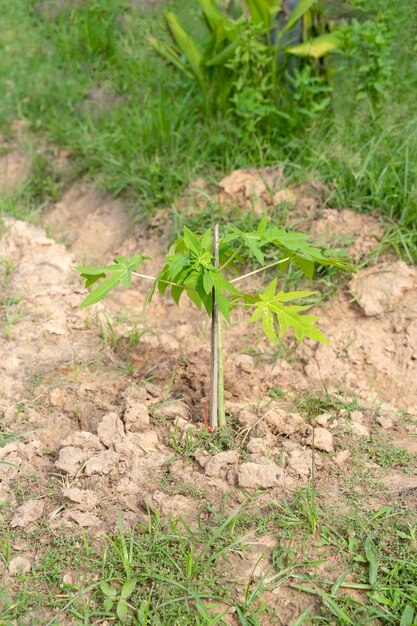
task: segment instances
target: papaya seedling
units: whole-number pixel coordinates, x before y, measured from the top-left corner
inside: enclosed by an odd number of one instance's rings
[[[231,312],[238,306],[250,315],[249,323],[261,322],[267,339],[276,344],[291,327],[299,344],[306,338],[325,343],[330,343],[315,324],[318,316],[304,313],[312,304],[294,304],[293,301],[311,296],[315,293],[311,291],[282,292],[278,287],[278,276],[275,276],[264,291],[249,293],[239,287],[245,280],[254,275],[275,268],[283,276],[292,263],[298,266],[307,278],[312,279],[316,265],[331,266],[342,269],[353,269],[344,259],[327,257],[322,251],[310,243],[307,235],[297,232],[291,232],[275,227],[268,227],[268,220],[263,217],[255,231],[245,232],[230,224],[224,236],[220,237],[218,224],[200,236],[184,226],[183,237],[176,240],[168,251],[165,264],[155,278],[138,271],[149,256],[145,254],[139,254],[129,258],[122,256],[115,258],[112,265],[98,268],[80,265],[77,269],[90,291],[80,306],[85,307],[95,304],[104,298],[119,285],[130,287],[132,276],[153,282],[145,302],[150,303],[157,289],[162,295],[169,293],[177,305],[184,293],[198,309],[204,309],[211,318],[211,357],[210,426],[214,428],[225,424],[223,347],[222,336],[222,319],[231,324]],[[258,268],[247,273],[242,273],[245,252],[259,264]],[[271,263],[266,263],[266,253],[273,248],[277,259]]]

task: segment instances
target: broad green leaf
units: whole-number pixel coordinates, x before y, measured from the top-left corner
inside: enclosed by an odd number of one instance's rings
[[[291,260],[298,266],[306,277],[312,280],[314,276],[315,266],[314,261],[304,258],[299,255],[294,255]]]
[[[264,238],[264,234],[256,231],[245,233],[232,224],[230,228],[232,232],[223,240],[228,243],[236,239],[241,239],[242,241],[249,249],[258,262],[262,265],[264,264],[264,255],[261,249],[261,245],[265,245]]]
[[[172,285],[171,288],[170,292],[173,299],[178,306],[179,302],[181,296],[183,292],[186,288],[181,286],[176,286]]]
[[[88,266],[78,266],[75,268],[81,275],[82,276],[91,276],[103,274],[105,268],[96,268]]]
[[[117,616],[121,622],[125,622],[127,620],[129,613],[129,608],[127,603],[125,599],[120,599],[117,605],[117,609],[116,610]]]
[[[233,56],[237,47],[240,43],[239,39],[233,41],[220,52],[216,55],[212,56],[210,59],[205,61],[204,65],[207,67],[213,67],[225,64],[227,60]]]
[[[230,314],[231,306],[230,302],[221,292],[216,290],[215,297],[216,302],[220,311],[227,321],[229,324],[230,322]]]
[[[201,245],[201,246],[204,250],[209,252],[212,253],[212,233],[211,229],[208,229],[202,236],[200,241]]]
[[[85,278],[85,282],[84,286],[88,289],[90,287],[96,282],[102,278],[103,278],[107,277],[105,273],[100,273],[102,274],[91,275],[81,274],[81,277]]]
[[[369,583],[373,586],[376,584],[377,580],[378,563],[377,554],[375,547],[370,537],[367,537],[365,544],[365,552],[369,565]]]
[[[186,76],[192,79],[196,77],[193,74],[188,68],[181,58],[176,49],[171,45],[164,42],[160,41],[154,37],[148,37],[148,41],[152,47],[158,54],[171,63],[178,69]]]
[[[216,31],[221,23],[224,21],[225,17],[219,8],[217,4],[216,0],[198,0],[199,3],[204,13],[211,30]]]
[[[261,299],[265,301],[265,300],[268,301],[272,300],[275,296],[276,287],[277,283],[277,278],[273,279],[269,285],[266,289],[264,293],[260,295]]]
[[[165,16],[168,26],[176,42],[188,61],[196,77],[203,87],[205,83],[205,77],[202,66],[203,55],[190,35],[184,30],[175,14],[171,12],[167,12]]]
[[[241,294],[245,303],[249,307],[256,306],[249,321],[254,323],[262,316],[263,327],[266,334],[270,340],[276,343],[278,340],[273,323],[271,321],[271,317],[275,314],[280,328],[279,337],[282,337],[291,326],[299,344],[305,338],[310,338],[316,341],[326,343],[330,343],[321,332],[314,324],[318,316],[302,314],[300,313],[310,308],[310,305],[285,305],[284,302],[290,301],[300,297],[311,296],[314,292],[305,291],[274,294],[277,281],[275,278],[267,288],[263,294],[258,294],[255,302],[252,297]]]
[[[232,294],[237,295],[240,293],[229,280],[218,270],[212,270],[210,273],[211,279],[214,287],[218,292],[224,289],[229,291]]]
[[[300,344],[304,338],[309,338],[322,343],[331,344],[320,330],[313,324],[319,317],[314,315],[302,315],[299,313],[311,307],[309,306],[298,306],[294,305],[288,306],[283,305],[277,302],[270,306],[271,310],[277,315],[278,321],[280,328],[280,332],[279,336],[282,337],[287,331],[289,327],[293,328],[295,336]]]
[[[270,340],[272,342],[277,344],[278,340],[275,329],[273,316],[271,312],[269,311],[262,314],[262,322],[264,331],[266,335]]]
[[[167,274],[167,278],[172,281],[177,281],[178,277],[183,270],[191,264],[191,260],[189,254],[182,254],[167,258],[168,262],[166,266]]]
[[[264,304],[263,302],[259,304],[258,304],[249,321],[254,322],[258,320],[265,311],[266,309]],[[249,302],[247,306],[252,306]]]
[[[286,48],[286,52],[298,56],[305,56],[317,59],[322,57],[336,49],[341,48],[343,41],[342,36],[337,32],[333,32],[322,35],[298,45]]]
[[[102,300],[114,289],[120,284],[120,279],[116,274],[107,278],[95,289],[86,297],[80,305],[80,307],[85,307],[90,306],[97,303]]]
[[[202,253],[202,247],[199,238],[190,230],[186,227],[184,227],[184,240],[186,245],[188,249],[192,251],[195,255],[200,256]]]
[[[246,0],[247,5],[250,13],[253,20],[256,24],[262,24],[265,30],[269,32],[271,29],[271,16],[269,4],[266,0]]]
[[[137,581],[136,579],[128,579],[123,585],[121,589],[120,594],[121,598],[126,599],[128,599],[131,595],[136,587]]]
[[[284,33],[289,31],[317,1],[318,0],[299,0],[295,8],[290,15],[286,23],[281,32]]]
[[[104,298],[121,283],[126,286],[130,286],[131,272],[139,268],[143,258],[150,258],[146,255],[136,255],[130,259],[126,257],[118,257],[114,260],[114,264],[101,268],[94,268],[86,266],[80,266],[76,268],[85,280],[85,284],[88,288],[100,279],[104,278],[100,285],[91,291],[80,306],[85,307],[95,304]]]
[[[203,285],[206,293],[209,294],[211,291],[213,287],[213,283],[210,271],[204,271],[203,276]]]
[[[276,295],[276,299],[280,301],[281,302],[285,302],[300,298],[307,297],[311,296],[316,294],[318,292],[308,291],[297,291],[295,292],[280,292]]]
[[[112,598],[106,597],[103,602],[103,606],[106,611],[111,611],[113,607],[114,603],[114,600],[110,599]]]
[[[103,580],[100,584],[100,588],[103,594],[111,598],[115,598],[116,597],[117,593],[116,589],[111,586],[108,582],[104,581]]]
[[[257,232],[260,236],[261,235],[265,232],[268,222],[268,218],[266,217],[265,217],[260,220],[260,221],[257,228]]]
[[[407,604],[403,612],[401,617],[400,626],[412,626],[415,612],[413,607],[411,605]]]
[[[190,300],[194,303],[199,310],[201,309],[202,300],[198,293],[193,290],[188,290],[187,288],[187,295]]]

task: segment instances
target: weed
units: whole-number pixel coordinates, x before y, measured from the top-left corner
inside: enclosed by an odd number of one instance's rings
[[[409,473],[417,473],[417,463],[414,455],[406,450],[378,437],[372,436],[370,441],[361,443],[358,447],[358,451],[367,456],[372,461],[376,463],[381,467],[386,468],[401,468],[405,470]]]

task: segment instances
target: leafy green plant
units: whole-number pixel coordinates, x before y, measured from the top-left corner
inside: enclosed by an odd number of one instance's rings
[[[174,43],[163,42],[153,36],[148,40],[158,53],[187,77],[194,80],[202,90],[208,108],[225,113],[232,111],[239,117],[258,119],[271,113],[281,90],[277,88],[280,79],[285,79],[285,70],[292,56],[320,58],[341,45],[338,32],[324,33],[314,38],[308,38],[308,31],[306,27],[307,40],[300,44],[293,40],[292,31],[310,12],[317,0],[300,0],[290,15],[286,16],[280,0],[246,0],[238,5],[238,15],[232,17],[220,9],[216,0],[198,0],[209,32],[205,40],[201,40],[189,34],[173,11],[165,14],[166,23]]]
[[[351,23],[341,28],[340,33],[343,43],[339,52],[340,62],[338,69],[339,73],[349,74],[349,79],[357,100],[362,100],[369,96],[374,103],[384,96],[390,85],[394,63],[392,51],[392,37],[386,24],[380,20],[367,20],[363,22],[353,19]]]
[[[134,591],[137,583],[136,579],[129,579],[124,582],[120,589],[112,585],[108,582],[104,581],[100,582],[100,588],[105,598],[103,602],[103,607],[107,612],[111,612],[115,606],[117,617],[121,622],[125,622],[128,618],[133,608],[129,605],[128,600]],[[141,623],[146,624],[146,620]]]
[[[234,225],[229,225],[227,234],[220,239],[218,224],[199,236],[184,226],[183,237],[176,240],[168,252],[165,264],[156,277],[137,272],[148,257],[145,253],[129,258],[121,256],[114,259],[114,264],[99,268],[81,266],[77,268],[87,287],[93,288],[82,303],[83,307],[95,304],[104,298],[119,285],[130,287],[132,275],[154,282],[145,302],[152,300],[156,289],[164,296],[168,291],[177,305],[184,293],[198,309],[204,308],[212,320],[211,347],[211,386],[210,423],[212,427],[225,424],[224,391],[224,378],[221,317],[229,323],[232,310],[238,307],[251,314],[249,323],[260,321],[267,338],[276,344],[291,327],[299,344],[305,337],[319,342],[330,343],[315,324],[317,316],[304,313],[312,304],[293,304],[294,300],[311,296],[315,292],[307,291],[283,292],[278,288],[277,277],[272,279],[265,291],[250,293],[238,289],[242,280],[275,267],[283,275],[293,262],[307,278],[312,278],[316,264],[345,269],[352,269],[344,260],[325,256],[321,250],[310,244],[307,235],[268,226],[267,218],[263,218],[253,232],[244,232]],[[241,274],[242,252],[245,248],[261,267],[246,274]],[[268,248],[273,248],[278,259],[271,263],[264,262]]]

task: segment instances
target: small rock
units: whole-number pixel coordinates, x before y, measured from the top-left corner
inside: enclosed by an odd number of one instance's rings
[[[311,450],[307,450],[295,449],[289,453],[288,464],[289,467],[302,478],[307,478],[311,473],[312,459],[312,455]]]
[[[352,430],[352,433],[357,437],[369,439],[370,437],[370,432],[368,428],[364,425],[356,422],[352,422],[350,425]]]
[[[119,454],[111,450],[105,450],[98,453],[95,457],[91,458],[86,462],[84,470],[86,476],[90,476],[94,474],[106,475],[110,473],[114,469],[118,462],[120,458]]]
[[[8,569],[10,576],[17,576],[27,574],[31,571],[32,565],[30,560],[23,556],[17,556],[12,559],[9,564]]]
[[[240,425],[246,427],[253,427],[259,420],[259,416],[247,409],[242,409],[239,413],[237,418]]]
[[[336,454],[333,460],[340,469],[344,468],[347,462],[351,457],[351,454],[349,450],[342,450]]]
[[[265,417],[265,421],[275,435],[282,435],[289,436],[298,432],[304,427],[304,421],[300,415],[296,413],[290,413],[278,408],[268,411]]]
[[[1,447],[0,448],[0,460],[4,459],[7,455],[18,450],[18,446],[16,442],[11,442]]]
[[[68,446],[61,449],[59,453],[58,459],[55,463],[55,466],[59,469],[65,472],[71,476],[76,476],[85,460],[88,458],[88,452],[72,446]]]
[[[138,432],[148,429],[150,425],[150,419],[147,407],[144,403],[132,400],[127,401],[127,406],[126,410],[124,414],[124,421],[127,431]]]
[[[124,436],[124,429],[122,421],[118,417],[117,413],[113,412],[108,412],[110,413],[105,414],[102,419],[97,428],[97,433],[99,438],[104,445],[108,448],[112,447],[117,440]]]
[[[96,516],[90,513],[83,512],[79,511],[73,511],[69,513],[69,518],[76,522],[79,526],[88,528],[92,528],[97,527],[101,525],[101,520]]]
[[[393,427],[394,423],[392,418],[388,415],[384,414],[381,414],[376,416],[375,421],[383,428],[387,430],[391,429]]]
[[[205,450],[199,449],[194,453],[194,457],[197,462],[202,468],[206,467],[210,460],[211,455]]]
[[[237,450],[229,450],[227,451],[221,452],[215,455],[211,455],[209,460],[205,468],[205,474],[210,477],[216,477],[221,475],[221,470],[225,467],[229,465],[233,465],[239,461],[239,454]]]
[[[50,391],[49,397],[49,404],[55,407],[63,409],[65,405],[68,400],[68,395],[66,391],[60,388],[55,388]]]
[[[235,364],[243,371],[248,373],[252,373],[254,369],[254,359],[250,355],[244,354],[238,354],[234,359]]]
[[[175,420],[180,419],[188,421],[190,418],[190,414],[188,406],[185,402],[177,402],[173,403],[167,404],[158,408],[158,413],[169,419]]]
[[[314,436],[314,444],[315,448],[328,452],[332,452],[334,450],[333,445],[333,436],[331,432],[324,428],[320,427],[315,429]],[[311,446],[313,445],[313,434],[310,434],[307,439],[306,443]]]
[[[318,416],[317,416],[315,420],[316,424],[322,427],[326,427],[333,417],[331,413],[323,413]]]
[[[21,505],[16,511],[11,522],[11,528],[20,527],[24,528],[33,522],[37,520],[42,516],[44,509],[44,502],[40,500],[30,500]]]
[[[136,444],[140,446],[143,451],[148,453],[158,451],[159,441],[157,433],[151,430],[147,430],[147,431],[139,433],[135,440]]]
[[[350,417],[352,421],[358,424],[362,424],[363,422],[363,415],[362,411],[356,410],[351,412]]]
[[[81,510],[86,511],[93,509],[96,505],[98,500],[97,494],[91,490],[84,490],[77,488],[64,488],[62,491],[63,495],[67,498],[72,502],[76,503]]]
[[[252,438],[249,442],[247,446],[248,453],[249,452],[253,454],[264,454],[267,450],[269,447],[268,443],[269,443],[267,438]]]
[[[64,576],[63,574],[62,583],[65,585],[72,585],[74,581],[73,582],[73,577],[69,574],[65,574]]]
[[[76,447],[81,448],[87,452],[103,450],[104,447],[100,440],[98,436],[90,432],[86,431],[78,431],[71,434],[64,439],[61,444],[61,448],[70,447]]]
[[[132,439],[130,435],[115,442],[114,448],[117,453],[123,456],[127,459],[132,459],[139,456],[143,455],[143,451],[141,447],[137,446]]]
[[[284,474],[283,470],[271,460],[265,459],[265,463],[256,463],[252,462],[244,463],[238,468],[238,483],[239,487],[247,488],[251,489],[275,487],[283,482]]]

